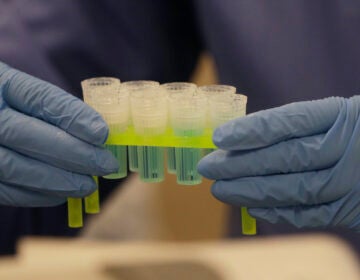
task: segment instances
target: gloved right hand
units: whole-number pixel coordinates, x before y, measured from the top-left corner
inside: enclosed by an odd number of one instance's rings
[[[360,164],[360,95],[349,98],[333,97],[320,100],[299,102],[257,112],[231,121],[217,128],[213,135],[214,142],[220,149],[204,157],[197,167],[202,175],[216,180],[211,191],[217,199],[233,205],[249,207],[249,214],[258,219],[262,219],[272,223],[289,223],[298,228],[313,227],[343,227],[360,232],[360,173],[357,169]]]
[[[103,175],[116,172],[118,168],[118,163],[111,153],[101,147],[108,135],[108,127],[99,114],[80,100],[55,86],[9,67],[5,64],[0,62],[0,205],[37,207],[58,205],[66,201],[66,197],[82,197],[92,193],[97,187],[90,175]]]

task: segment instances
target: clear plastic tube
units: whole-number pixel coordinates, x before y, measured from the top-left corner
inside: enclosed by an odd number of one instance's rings
[[[138,172],[139,167],[138,160],[137,146],[128,146],[128,156],[129,170],[133,172]]]
[[[200,86],[197,90],[199,93],[206,94],[208,97],[211,96],[217,95],[224,96],[224,94],[235,94],[236,92],[236,88],[232,86],[226,85],[205,85],[204,86]]]
[[[69,198],[67,199],[68,217],[68,226],[71,228],[79,228],[83,226],[83,222],[82,205],[82,199],[80,198]]]
[[[83,98],[85,102],[89,105],[93,107],[95,106],[97,102],[96,100],[100,97],[105,97],[105,98],[110,95],[115,95],[114,89],[114,87],[117,92],[119,85],[120,87],[120,80],[116,78],[110,77],[99,77],[95,78],[92,78],[84,80],[81,83],[83,94]],[[98,90],[101,89],[100,91]],[[96,96],[99,95],[101,96]]]
[[[177,95],[172,95],[169,97],[170,117],[171,122],[175,135],[185,137],[198,136],[202,135],[205,129],[206,121],[206,96],[202,94],[190,94],[185,96]],[[202,156],[202,150],[194,148],[175,148],[176,169],[177,181],[179,184],[186,185],[193,185],[201,183],[202,179],[200,175],[197,171],[197,164]]]
[[[208,100],[215,97],[219,97],[221,99],[229,95],[234,95],[236,92],[236,88],[232,86],[228,85],[221,85],[215,84],[213,85],[206,85],[198,87],[197,92],[200,93],[205,94]],[[212,109],[208,108],[207,117],[207,125],[208,127],[212,127],[211,123],[210,122],[210,118],[209,113],[210,115]],[[206,154],[211,152],[214,150],[210,149],[204,151]]]
[[[183,185],[194,185],[202,183],[202,176],[198,173],[197,168],[197,163],[201,160],[202,156],[202,150],[194,148],[175,148],[176,169],[177,183]]]
[[[103,176],[104,178],[109,179],[116,179],[125,178],[127,175],[127,148],[126,146],[114,145],[107,145],[106,143],[105,147],[115,156],[119,163],[119,167],[118,172]]]
[[[208,98],[208,118],[211,128],[215,129],[219,126],[229,121],[238,117],[245,116],[246,112],[246,107],[247,97],[243,95],[239,94],[229,94],[224,96],[215,95]]]
[[[197,87],[194,83],[184,82],[174,82],[170,83],[166,83],[161,85],[161,87],[165,89],[165,90],[168,94],[170,96],[174,94],[182,94],[180,95],[188,94],[192,94],[196,92],[197,88]],[[167,169],[168,173],[175,174],[176,174],[176,165],[175,148],[173,147],[168,147],[167,150]]]
[[[164,150],[163,148],[147,146],[137,146],[137,150],[139,162],[139,171],[140,179],[145,182],[160,182],[164,180]]]
[[[237,94],[227,94],[222,96],[215,94],[208,98],[208,115],[210,124],[212,127],[214,129],[226,122],[246,115],[246,108],[247,98],[245,95]],[[252,235],[256,234],[256,220],[248,214],[246,207],[241,207],[242,231],[243,235]]]
[[[166,147],[167,161],[167,169],[168,173],[172,174],[176,174],[176,165],[175,148],[173,147],[168,147],[167,149]]]
[[[90,214],[96,214],[100,212],[99,193],[98,187],[99,189],[98,177],[94,176],[93,178],[97,186],[97,189],[91,194],[84,199],[85,201],[85,213]]]
[[[102,77],[103,78],[95,78],[83,81],[82,83],[85,101],[101,114],[109,127],[110,133],[115,134],[123,133],[127,128],[129,124],[129,118],[130,114],[129,105],[129,94],[127,90],[120,86],[120,82],[119,79]],[[110,179],[115,179],[127,177],[127,147],[125,146],[105,145],[106,148],[113,153],[119,163],[119,170],[115,173],[103,177]]]
[[[164,133],[166,129],[167,121],[167,94],[160,86],[154,87],[143,88],[132,91],[131,96],[131,105],[132,119],[135,132],[139,135],[145,137],[155,137]],[[161,182],[164,178],[164,148],[156,147],[144,146],[137,148],[140,179],[146,182]]]
[[[159,86],[159,82],[148,80],[138,80],[134,81],[128,81],[121,84],[121,87],[125,88],[129,93],[131,96],[131,92],[140,90],[142,88],[155,87]],[[135,146],[128,146],[128,157],[129,167],[130,171],[134,172],[138,172],[138,158],[137,147]],[[131,120],[130,118],[130,122],[131,124]]]
[[[256,223],[256,219],[252,217],[249,215],[246,207],[241,207],[242,228],[242,233],[245,235],[255,235],[257,231]]]

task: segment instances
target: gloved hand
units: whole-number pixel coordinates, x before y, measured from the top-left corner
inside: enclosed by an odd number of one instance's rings
[[[340,226],[360,231],[360,95],[348,99],[335,97],[314,101],[294,103],[272,109],[262,111],[231,121],[216,129],[213,135],[213,141],[220,149],[205,157],[198,165],[198,169],[201,174],[216,181],[212,188],[213,195],[221,201],[238,206],[248,206],[250,215],[274,223],[286,222],[298,227],[319,227]]]
[[[50,206],[64,203],[67,197],[82,197],[92,193],[97,187],[90,175],[102,175],[114,172],[118,169],[117,162],[110,153],[100,146],[106,140],[108,133],[108,128],[100,115],[80,100],[57,87],[14,69],[0,62],[0,204],[16,206]]]

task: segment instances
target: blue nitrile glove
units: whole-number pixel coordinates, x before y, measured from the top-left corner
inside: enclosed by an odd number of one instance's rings
[[[95,183],[90,175],[102,175],[114,172],[118,169],[117,162],[110,153],[100,146],[106,140],[108,133],[108,128],[100,115],[80,100],[57,87],[14,69],[0,62],[0,205],[23,206],[50,206],[64,203],[67,197],[82,197],[88,195],[96,189]]]
[[[360,95],[348,99],[335,97],[314,101],[294,103],[272,109],[262,111],[231,121],[216,129],[213,136],[213,141],[221,150],[216,151],[204,158],[199,164],[198,169],[201,174],[216,181],[212,188],[213,195],[221,201],[238,206],[248,206],[250,215],[274,223],[286,222],[298,227],[318,227],[343,226],[360,232]]]

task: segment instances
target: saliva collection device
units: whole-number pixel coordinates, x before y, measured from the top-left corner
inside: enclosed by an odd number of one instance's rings
[[[121,83],[119,79],[110,77],[101,77],[84,80],[82,84],[84,101],[102,115],[109,127],[109,135],[105,147],[112,152],[119,162],[119,170],[115,173],[103,177],[111,180],[127,177],[128,170],[138,173],[141,180],[145,182],[162,182],[166,171],[176,175],[177,183],[181,185],[195,185],[200,184],[202,180],[201,176],[197,171],[197,164],[202,157],[217,148],[212,142],[212,133],[215,128],[228,121],[246,114],[247,96],[236,93],[236,87],[225,85],[210,85],[197,87],[194,83],[180,82],[160,84],[155,81],[130,81]],[[68,198],[68,215],[70,227],[82,227],[82,200],[78,198]],[[251,235],[256,233],[256,221],[247,212],[246,207],[241,207],[243,234]],[[85,198],[85,213],[99,213],[99,204],[98,191]]]

